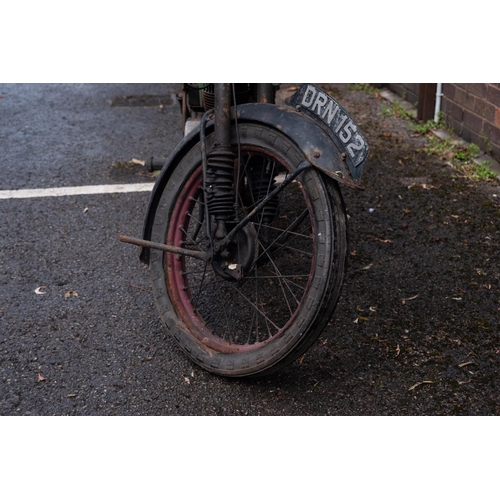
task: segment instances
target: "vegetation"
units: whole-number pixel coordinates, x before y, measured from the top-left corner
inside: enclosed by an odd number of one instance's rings
[[[413,116],[407,111],[403,105],[396,101],[390,103],[389,107],[382,107],[382,115],[385,117],[396,117],[403,118],[409,120],[414,120]]]
[[[348,84],[348,88],[351,90],[359,91],[363,91],[372,94],[377,94],[379,90],[369,84],[365,83],[355,83],[353,84]]]
[[[464,146],[452,140],[453,133],[450,129],[446,131],[451,135],[443,139],[436,136],[433,132],[437,130],[446,130],[444,118],[440,111],[437,124],[434,120],[429,120],[424,123],[417,122],[410,112],[398,101],[394,101],[387,105],[382,105],[382,115],[385,117],[396,117],[406,119],[409,123],[410,130],[427,138],[427,146],[423,149],[430,155],[436,155],[441,156],[448,160],[449,164],[472,180],[481,181],[493,180],[498,178],[498,174],[490,169],[491,161],[487,160],[478,165],[474,160],[479,157],[481,152],[479,147],[473,143]],[[372,94],[377,94],[379,90],[368,84],[357,83],[348,85],[351,90],[362,91]],[[485,137],[485,142],[487,145],[488,141]]]
[[[450,138],[440,139],[435,136],[431,136],[428,141],[428,145],[425,149],[428,154],[441,156],[447,159],[452,166],[471,180],[480,181],[497,180],[498,174],[488,168],[491,163],[489,160],[483,161],[479,165],[474,161],[481,153],[480,149],[476,144],[472,143],[465,146],[454,144]]]

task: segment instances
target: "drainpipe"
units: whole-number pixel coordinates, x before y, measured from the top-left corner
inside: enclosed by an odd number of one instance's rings
[[[434,119],[435,123],[439,123],[439,113],[441,109],[441,97],[443,96],[442,91],[442,83],[437,83],[436,93],[435,110]]]

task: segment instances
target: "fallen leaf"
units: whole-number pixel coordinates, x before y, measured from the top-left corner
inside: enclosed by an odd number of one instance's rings
[[[38,373],[38,379],[40,382],[45,381],[45,378],[40,374],[42,373]]]
[[[48,287],[44,286],[39,286],[41,287],[36,288],[34,292],[37,294],[44,294],[48,293],[46,291],[42,291],[42,289],[46,289]]]
[[[400,348],[399,344],[397,344],[396,351],[396,356],[394,357],[398,357],[400,353]]]
[[[420,381],[422,382],[418,382],[408,389],[408,391],[412,391],[413,390],[417,387],[423,384],[432,384],[435,382],[431,381]]]
[[[183,376],[185,382],[189,385],[191,384],[189,383],[191,383],[189,378],[185,376]]]
[[[418,298],[420,294],[418,294],[412,297],[406,298],[404,298],[402,300],[402,304],[404,304],[408,301],[414,300],[414,299]]]
[[[385,239],[375,238],[375,240],[383,243],[392,243],[392,241],[388,239]]]
[[[66,299],[72,297],[78,297],[78,293],[76,291],[72,290],[68,290],[64,295],[65,300]]]
[[[366,317],[362,316],[358,316],[354,322],[355,323],[357,324],[359,321],[368,321],[370,320]]]
[[[362,268],[361,270],[366,270],[370,269],[373,265],[374,264],[368,264],[368,265]]]
[[[465,362],[458,365],[459,368],[460,366],[460,368],[474,364],[476,363],[472,361],[468,361],[470,362]]]

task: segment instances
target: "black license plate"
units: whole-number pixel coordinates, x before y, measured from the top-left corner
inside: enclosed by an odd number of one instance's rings
[[[354,168],[358,167],[366,158],[368,151],[368,145],[365,138],[354,121],[344,108],[330,95],[325,91],[318,87],[312,84],[304,84],[290,99],[291,104],[307,110],[324,124],[328,127],[330,134],[337,145],[340,148],[346,153],[352,162]]]

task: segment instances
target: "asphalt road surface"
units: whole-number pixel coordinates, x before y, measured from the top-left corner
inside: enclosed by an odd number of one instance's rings
[[[168,156],[182,136],[180,110],[174,96],[180,87],[166,84],[12,85],[0,85],[0,415],[424,415],[428,414],[497,415],[500,410],[498,386],[499,342],[498,214],[500,195],[498,182],[480,183],[451,171],[443,159],[421,151],[426,139],[409,130],[403,119],[388,117],[378,96],[340,86],[332,89],[364,131],[372,150],[365,175],[366,191],[343,190],[350,217],[349,272],[335,316],[315,345],[302,358],[275,376],[250,381],[218,378],[191,364],[161,325],[153,300],[147,268],[138,261],[138,248],[118,242],[119,234],[140,237],[149,191],[94,194],[67,194],[51,197],[13,198],[5,193],[18,190],[142,184],[149,187],[154,180],[134,159]]]
[[[160,322],[150,289],[148,269],[138,261],[138,248],[120,243],[117,236],[125,234],[139,237],[150,192],[98,194],[68,194],[53,197],[9,198],[7,191],[143,183],[150,185],[154,180],[145,168],[133,163],[133,159],[145,160],[149,156],[166,157],[182,137],[180,109],[174,94],[180,90],[179,85],[74,85],[9,85],[0,85],[0,160],[2,171],[0,187],[5,196],[0,201],[0,322],[0,415],[281,415],[310,413],[315,376],[304,385],[296,367],[282,376],[250,382],[222,379],[206,373],[191,364],[173,342]],[[330,414],[329,403],[321,395],[311,413]]]

